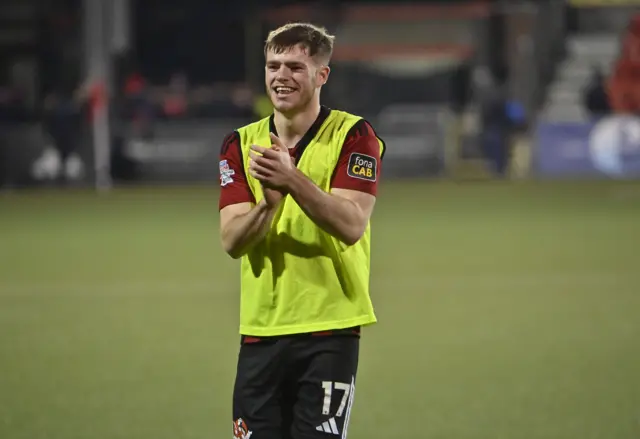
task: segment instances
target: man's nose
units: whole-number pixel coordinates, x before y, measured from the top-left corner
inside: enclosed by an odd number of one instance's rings
[[[278,70],[276,76],[277,79],[285,79],[289,78],[290,74],[290,70],[285,66],[281,66]]]

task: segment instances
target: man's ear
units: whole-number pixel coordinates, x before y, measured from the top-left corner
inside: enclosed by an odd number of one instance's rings
[[[330,67],[325,65],[321,65],[318,69],[316,74],[316,78],[317,86],[322,86],[326,84],[328,80],[330,73]]]

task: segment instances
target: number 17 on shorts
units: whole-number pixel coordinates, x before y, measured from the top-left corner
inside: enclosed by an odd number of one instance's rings
[[[316,431],[322,432],[346,438],[346,432],[354,399],[355,389],[355,381],[353,377],[350,383],[326,381],[321,382],[324,393],[322,409],[322,413],[323,417],[329,417],[327,420],[316,426]]]

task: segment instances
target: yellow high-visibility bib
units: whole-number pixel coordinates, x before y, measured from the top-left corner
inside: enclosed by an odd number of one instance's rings
[[[272,336],[304,333],[368,325],[377,322],[369,293],[371,232],[369,223],[362,238],[354,245],[348,246],[322,230],[306,215],[291,196],[286,196],[264,240],[253,247],[241,260],[241,281],[240,334],[256,336]],[[324,191],[330,191],[331,180],[339,158],[342,146],[349,131],[362,118],[345,112],[326,109],[329,113],[321,125],[313,127],[308,135],[313,135],[299,157],[297,167]],[[263,197],[260,181],[251,177],[248,168],[250,146],[254,144],[266,147],[271,147],[270,130],[271,116],[239,129],[245,171],[248,183],[258,203]],[[366,163],[354,163],[350,172],[365,176],[367,172],[376,172]],[[382,155],[384,143],[379,140]]]

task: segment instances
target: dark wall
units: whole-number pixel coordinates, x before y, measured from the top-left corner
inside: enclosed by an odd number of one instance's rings
[[[183,67],[183,71],[195,82],[232,81],[245,79],[245,24],[250,16],[248,10],[282,6],[302,2],[287,0],[249,0],[245,1],[229,0],[134,0],[133,23],[134,53],[142,73],[153,81],[165,82],[176,69],[178,65]],[[351,0],[338,2],[325,0],[321,4],[328,7],[338,4],[359,3],[389,3],[389,0]],[[412,3],[432,3],[436,4],[469,3],[464,0],[423,0]],[[265,27],[263,33],[269,29]]]
[[[199,0],[183,1],[177,2],[173,0],[137,0],[134,5],[133,18],[133,45],[136,59],[143,74],[153,81],[164,82],[177,70],[176,66],[181,66],[183,71],[195,82],[227,81],[242,79],[244,75],[244,37],[245,5],[241,2]]]

